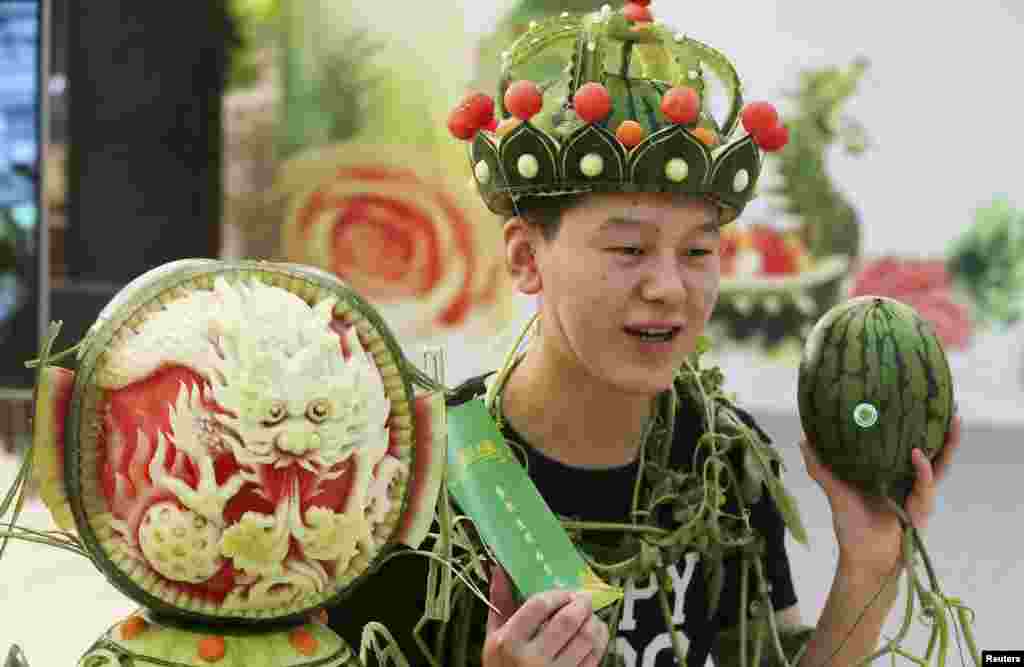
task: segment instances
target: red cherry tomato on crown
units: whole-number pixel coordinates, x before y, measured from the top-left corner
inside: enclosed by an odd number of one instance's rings
[[[661,101],[661,109],[666,118],[675,124],[688,124],[697,120],[699,114],[700,102],[699,96],[693,88],[682,86],[677,86],[666,92]]]
[[[764,150],[770,152],[775,152],[780,150],[788,144],[789,138],[789,129],[783,125],[776,125],[762,130],[753,135],[755,143]]]
[[[629,2],[623,6],[623,13],[627,20],[635,23],[652,21],[653,17],[649,9],[646,5],[636,2]]]
[[[766,130],[779,124],[779,116],[775,108],[772,104],[765,102],[754,102],[747,105],[743,111],[741,117],[743,126],[751,135]]]
[[[602,84],[595,82],[588,82],[579,88],[574,95],[573,102],[574,109],[582,121],[589,123],[595,123],[605,119],[611,111],[612,103],[610,93]]]
[[[538,86],[530,80],[520,80],[510,85],[506,91],[504,98],[505,106],[513,116],[522,120],[528,120],[539,112],[543,105],[543,96]]]

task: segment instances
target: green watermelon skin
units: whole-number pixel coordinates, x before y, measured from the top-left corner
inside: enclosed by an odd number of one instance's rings
[[[816,322],[804,346],[798,377],[799,412],[804,433],[820,459],[835,476],[871,496],[889,497],[903,504],[913,485],[915,473],[910,453],[918,447],[933,459],[944,445],[954,411],[952,377],[944,349],[933,328],[911,306],[890,298],[871,295],[849,299],[831,308]]]

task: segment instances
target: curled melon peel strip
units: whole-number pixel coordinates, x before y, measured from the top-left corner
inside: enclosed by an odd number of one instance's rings
[[[33,463],[31,478],[38,486],[42,500],[51,513],[55,522],[62,530],[75,533],[75,525],[65,486],[63,473],[64,427],[74,384],[74,372],[60,367],[45,366],[40,368],[34,410],[33,447],[35,459]]]
[[[83,556],[89,557],[83,546],[74,535],[74,525],[63,484],[62,458],[60,454],[63,448],[63,425],[73,386],[74,374],[62,368],[51,366],[50,362],[73,352],[78,346],[57,355],[51,355],[51,350],[62,326],[62,322],[52,322],[41,346],[38,359],[26,362],[26,367],[37,368],[33,440],[26,452],[16,479],[0,503],[0,517],[6,525],[0,532],[0,558],[6,548],[8,540],[12,538],[64,549]],[[31,480],[39,484],[42,496],[62,532],[40,531],[18,526],[17,521],[26,499],[26,485]]]
[[[445,398],[443,393],[434,392],[416,397],[414,407],[416,417],[413,437],[414,449],[413,462],[414,468],[410,476],[407,504],[402,522],[397,531],[396,540],[416,550],[427,537],[432,522],[447,458],[446,452],[447,436]]]

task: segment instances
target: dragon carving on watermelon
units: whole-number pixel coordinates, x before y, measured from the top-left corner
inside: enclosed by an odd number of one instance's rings
[[[63,353],[50,354],[60,325],[54,324],[37,360],[33,441],[14,487],[0,504],[1,544],[11,537],[40,541],[38,533],[18,525],[17,513],[31,479],[60,529],[41,541],[82,554],[142,609],[112,627],[87,651],[80,664],[185,664],[277,665],[283,645],[293,654],[286,664],[343,667],[360,664],[387,628],[366,626],[359,658],[317,615],[372,573],[397,547],[420,548],[432,523],[446,457],[445,400],[439,385],[415,371],[377,311],[335,275],[305,265],[190,259],[156,267],[122,289],[100,314],[81,342]],[[74,371],[55,362],[74,353]],[[222,627],[245,628],[245,633],[223,633]]]
[[[108,460],[101,479],[113,503],[109,520],[128,553],[169,580],[196,585],[209,584],[218,574],[231,585],[224,604],[229,607],[260,606],[326,590],[331,580],[346,572],[358,550],[371,555],[379,545],[372,532],[393,506],[387,490],[395,476],[409,472],[406,465],[388,453],[387,417],[390,407],[382,382],[354,329],[335,331],[332,316],[338,299],[328,298],[311,307],[293,293],[258,282],[230,284],[221,276],[210,291],[197,291],[167,305],[138,334],[112,349],[99,385],[112,393],[105,423]],[[149,415],[137,416],[138,404],[165,404],[168,428]],[[351,475],[346,498],[326,482]],[[202,544],[206,547],[186,554],[177,544]]]

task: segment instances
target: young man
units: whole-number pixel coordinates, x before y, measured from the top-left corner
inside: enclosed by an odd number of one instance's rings
[[[470,101],[450,123],[454,134],[471,140],[474,174],[481,194],[494,212],[504,215],[505,257],[517,290],[540,298],[539,331],[509,373],[473,378],[458,390],[463,398],[496,391],[493,414],[508,441],[519,444],[532,481],[556,515],[605,524],[629,525],[641,447],[657,398],[677,387],[679,369],[696,347],[717,301],[720,276],[720,226],[734,220],[755,192],[761,149],[778,148],[773,121],[744,115],[758,135],[714,153],[703,146],[709,131],[715,144],[730,134],[686,107],[687,94],[636,75],[630,67],[642,60],[641,72],[656,71],[662,60],[650,45],[661,44],[682,64],[689,48],[707,62],[720,57],[702,45],[659,32],[630,11],[593,15],[571,51],[565,73],[575,97],[537,96],[528,84],[512,86],[503,101],[524,122],[491,138],[478,130],[488,119]],[[628,667],[663,667],[676,664],[676,647],[682,647],[687,665],[737,664],[741,592],[740,558],[727,558],[717,612],[710,613],[712,595],[704,561],[686,556],[669,568],[672,592],[663,598],[653,574],[629,581],[617,635],[610,638],[605,619],[594,613],[587,595],[553,590],[516,603],[508,577],[498,565],[491,568],[490,598],[498,613],[475,604],[467,652],[440,650],[445,667],[597,667],[607,651]],[[814,628],[802,625],[785,548],[783,518],[767,492],[750,507],[750,526],[764,539],[763,568],[789,660],[801,651],[803,666],[850,665],[873,652],[897,593],[894,584],[875,596],[900,565],[902,527],[891,511],[876,508],[818,464],[808,443],[801,443],[808,473],[823,487],[831,505],[841,555],[826,606]],[[384,622],[413,664],[425,664],[410,637],[423,612],[426,563],[407,556],[389,562],[332,615],[332,627],[354,646],[365,621]],[[918,451],[913,455],[918,478],[905,508],[920,530],[933,512],[936,487],[960,441],[956,420],[944,452],[933,465]],[[687,471],[706,424],[702,402],[681,395],[669,435],[672,467]],[[619,96],[607,95],[612,110],[603,109],[601,89],[590,99],[578,92],[595,68],[587,53],[606,54],[622,47]],[[565,26],[549,25],[530,30],[510,51],[506,75],[528,70],[531,54],[543,53],[544,39],[564,39]],[[635,98],[660,95],[662,115],[639,113]],[[616,130],[625,115],[643,128],[639,138]],[[747,413],[737,416],[767,440]],[[446,646],[461,644],[449,631]],[[772,662],[773,649],[761,654]]]

